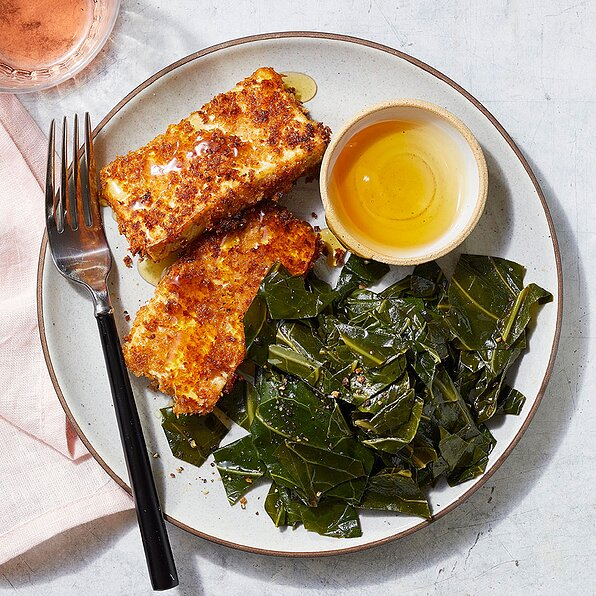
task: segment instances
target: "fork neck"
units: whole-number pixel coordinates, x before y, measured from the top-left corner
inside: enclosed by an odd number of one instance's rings
[[[105,315],[113,313],[113,308],[111,304],[110,299],[107,289],[98,290],[92,291],[94,306],[94,311],[95,317],[99,317]]]

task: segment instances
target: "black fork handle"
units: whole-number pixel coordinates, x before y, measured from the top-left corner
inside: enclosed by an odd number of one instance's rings
[[[108,312],[96,315],[119,429],[136,509],[137,517],[153,590],[166,590],[178,585],[177,573],[154,481],[144,438],[126,367],[124,361],[113,314]]]

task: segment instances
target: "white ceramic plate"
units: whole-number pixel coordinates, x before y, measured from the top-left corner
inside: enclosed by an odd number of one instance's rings
[[[163,130],[261,66],[307,73],[318,82],[318,93],[307,105],[313,117],[336,129],[352,115],[367,105],[402,97],[425,99],[445,107],[467,124],[482,146],[488,163],[490,186],[486,210],[478,226],[460,249],[466,252],[496,255],[522,262],[528,268],[526,282],[535,282],[553,292],[554,302],[544,307],[514,383],[528,398],[521,415],[498,420],[492,429],[498,443],[484,475],[457,487],[439,486],[430,493],[434,519],[445,514],[467,498],[498,468],[528,426],[550,376],[559,336],[562,291],[560,258],[550,215],[540,189],[524,158],[500,125],[473,97],[437,71],[398,51],[362,40],[334,35],[298,32],[258,36],[229,42],[198,52],[157,73],[119,103],[98,127],[96,141],[98,165],[103,166],[117,155],[141,146]],[[173,458],[160,425],[159,408],[168,404],[170,399],[151,390],[145,380],[133,379],[133,387],[149,450],[160,454],[160,458],[151,460],[163,508],[171,522],[195,534],[234,547],[263,553],[311,556],[357,550],[402,536],[428,524],[416,518],[386,513],[365,512],[361,516],[363,537],[349,540],[324,537],[300,529],[282,531],[273,526],[263,508],[267,485],[249,492],[246,510],[228,505],[221,482],[209,461],[199,469]],[[127,476],[90,299],[81,289],[61,278],[53,266],[44,242],[40,256],[39,307],[41,336],[49,368],[60,400],[83,441],[110,475],[127,490]],[[110,285],[121,335],[129,328],[122,311],[133,314],[152,295],[153,289],[123,263],[127,245],[110,216],[105,214],[107,234],[115,259]],[[323,222],[317,183],[300,183],[284,201],[295,213],[317,225]],[[224,441],[232,441],[242,433],[236,427]],[[396,277],[406,274],[407,269],[393,272]],[[184,472],[175,471],[182,464]]]

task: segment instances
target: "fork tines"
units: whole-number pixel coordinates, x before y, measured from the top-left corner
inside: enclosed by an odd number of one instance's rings
[[[46,185],[46,218],[48,226],[53,226],[58,233],[62,233],[67,225],[73,231],[78,230],[79,226],[84,224],[87,228],[101,225],[94,163],[92,133],[89,113],[85,113],[84,153],[79,146],[79,117],[75,114],[73,126],[73,140],[72,144],[73,158],[72,165],[69,172],[68,163],[68,126],[66,116],[63,120],[60,156],[61,160],[59,183],[59,190],[56,189],[56,173],[55,148],[56,126],[55,119],[50,124],[47,170]]]

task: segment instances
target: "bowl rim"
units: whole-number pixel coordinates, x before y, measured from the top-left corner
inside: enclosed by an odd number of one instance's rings
[[[352,252],[364,258],[372,259],[393,265],[406,266],[415,265],[435,260],[451,252],[465,240],[477,224],[484,210],[488,193],[488,170],[485,157],[480,144],[466,124],[452,113],[443,107],[428,101],[415,98],[399,98],[374,104],[359,111],[334,134],[324,154],[321,165],[319,178],[321,199],[325,210],[325,219],[328,227],[342,245]],[[330,165],[339,144],[362,120],[376,113],[393,108],[402,108],[402,107],[415,108],[432,114],[447,122],[464,140],[475,158],[478,187],[474,209],[460,232],[448,242],[438,248],[418,255],[400,256],[399,249],[395,249],[395,255],[381,254],[360,241],[345,227],[333,206],[328,191],[328,178],[332,169]]]

